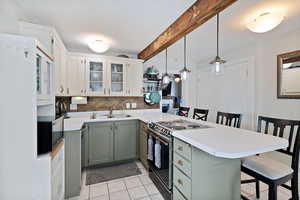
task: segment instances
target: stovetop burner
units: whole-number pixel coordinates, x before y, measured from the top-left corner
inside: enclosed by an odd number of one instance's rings
[[[201,124],[185,120],[176,120],[174,121],[164,121],[158,122],[156,123],[162,126],[163,126],[172,130],[177,130],[194,129],[199,129],[208,128],[210,127],[202,124]]]

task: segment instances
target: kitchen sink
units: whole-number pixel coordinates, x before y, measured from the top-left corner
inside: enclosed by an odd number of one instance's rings
[[[93,114],[91,117],[91,119],[101,119],[116,118],[126,118],[131,117],[131,115],[125,114],[115,114],[111,115],[107,114],[108,115]]]

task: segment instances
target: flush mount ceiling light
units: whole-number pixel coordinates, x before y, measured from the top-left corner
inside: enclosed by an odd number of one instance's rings
[[[247,28],[251,31],[257,33],[263,33],[271,30],[278,26],[282,21],[283,21],[284,17],[282,14],[278,13],[264,12],[266,13],[261,14],[249,23],[247,24]]]
[[[212,69],[213,72],[217,74],[221,74],[219,73],[223,72],[223,68],[222,64],[226,63],[226,61],[221,59],[219,55],[219,12],[217,15],[217,55],[214,60],[210,62],[210,64],[214,65]]]
[[[186,36],[184,36],[184,67],[181,71],[180,69],[181,78],[182,80],[186,80],[188,75],[189,72],[190,74],[191,70],[187,69],[186,64]]]
[[[90,49],[97,53],[102,53],[108,50],[109,46],[109,45],[101,40],[97,40],[90,42],[88,45]]]

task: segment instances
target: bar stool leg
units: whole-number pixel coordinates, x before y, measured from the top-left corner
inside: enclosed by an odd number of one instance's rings
[[[291,181],[291,185],[292,191],[291,189],[292,196],[292,200],[299,200],[298,184],[298,176],[296,175],[295,174]]]
[[[255,184],[256,182],[256,198],[259,199],[260,197],[260,184],[259,180],[256,180]]]
[[[270,184],[269,187],[269,191],[268,196],[269,198],[267,199],[272,200],[277,200],[277,185],[273,184]]]

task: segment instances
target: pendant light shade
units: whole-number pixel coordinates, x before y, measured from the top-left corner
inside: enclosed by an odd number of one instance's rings
[[[165,57],[166,58],[165,65],[165,72],[162,77],[162,85],[163,89],[165,87],[170,83],[171,79],[170,75],[168,74],[167,67],[168,63],[167,62],[167,55],[168,57],[167,53],[167,49],[164,51],[166,52]]]
[[[192,72],[190,71],[192,70],[187,69],[186,64],[186,36],[184,36],[184,67],[181,71],[180,69],[181,79],[183,80],[187,80],[188,76],[188,73]]]
[[[220,58],[219,53],[219,12],[217,15],[217,55],[214,60],[209,63],[213,65],[212,70],[214,73],[219,74],[223,72],[224,70],[223,64],[227,62],[226,61]]]

